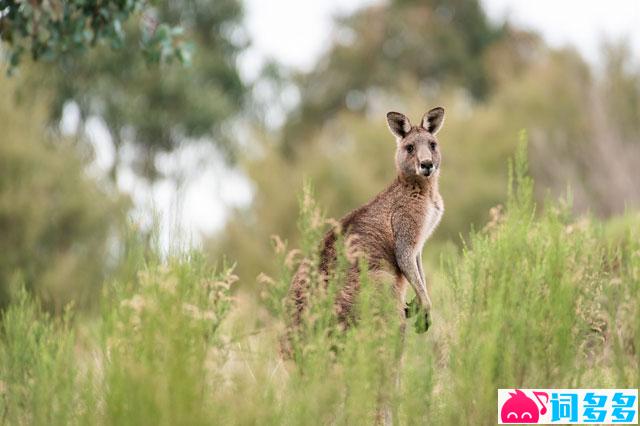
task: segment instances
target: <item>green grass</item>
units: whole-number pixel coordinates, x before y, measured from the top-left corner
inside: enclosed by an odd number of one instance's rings
[[[544,210],[535,207],[522,149],[512,169],[513,186],[506,207],[483,230],[472,233],[462,251],[448,250],[426,271],[433,302],[434,325],[427,334],[417,334],[408,326],[398,387],[395,376],[400,339],[395,307],[387,285],[364,274],[356,327],[341,332],[332,314],[331,296],[339,282],[340,273],[326,291],[317,290],[296,346],[296,364],[279,359],[278,340],[284,329],[286,311],[282,300],[294,268],[304,255],[313,259],[325,222],[308,193],[302,200],[302,252],[291,252],[276,238],[274,260],[279,266],[279,277],[260,277],[259,302],[245,295],[232,295],[234,276],[229,268],[214,269],[198,251],[164,258],[134,239],[127,246],[127,262],[105,287],[100,316],[86,316],[69,309],[62,318],[48,316],[24,290],[3,314],[0,332],[0,418],[4,424],[162,424],[372,424],[381,406],[390,406],[398,424],[495,424],[497,387],[640,387],[640,215],[633,213],[604,222],[588,217],[573,217],[568,202],[548,202]]]

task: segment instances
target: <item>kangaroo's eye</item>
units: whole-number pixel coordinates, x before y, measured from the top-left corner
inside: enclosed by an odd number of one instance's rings
[[[409,154],[413,153],[414,149],[414,146],[412,145],[407,145],[405,149],[406,149],[406,150]]]
[[[430,145],[431,150],[435,150],[437,146],[438,145],[434,142],[431,142]]]

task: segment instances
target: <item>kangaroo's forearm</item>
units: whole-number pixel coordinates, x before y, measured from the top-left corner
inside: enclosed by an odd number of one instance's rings
[[[418,265],[413,256],[403,256],[397,260],[401,271],[415,292],[422,308],[429,309],[431,305],[431,302],[427,292],[426,286],[424,285]]]
[[[420,252],[416,256],[416,263],[421,283],[421,287],[424,289],[425,297],[426,295],[427,308],[431,308],[431,301],[427,291],[425,275],[424,274],[422,264],[422,257]]]
[[[421,253],[416,254],[416,263],[421,281],[422,285],[426,288],[426,281],[425,276],[423,271]]]

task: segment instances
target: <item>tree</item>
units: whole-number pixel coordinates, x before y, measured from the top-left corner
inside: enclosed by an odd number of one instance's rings
[[[117,155],[127,143],[135,149],[134,166],[139,175],[152,180],[160,176],[154,160],[158,153],[170,152],[190,141],[205,139],[214,142],[230,159],[233,155],[236,141],[229,137],[229,128],[232,121],[245,108],[247,87],[241,79],[236,62],[237,56],[247,45],[247,38],[241,26],[242,10],[239,0],[221,0],[214,2],[195,0],[160,1],[149,13],[155,20],[182,28],[184,36],[193,46],[194,54],[189,66],[164,65],[151,67],[138,50],[139,40],[144,38],[145,30],[131,19],[123,27],[123,46],[115,51],[106,46],[99,46],[83,55],[66,55],[54,64],[37,73],[32,81],[40,87],[53,88],[51,120],[56,124],[60,119],[65,105],[72,102],[80,108],[81,124],[78,130],[79,136],[84,136],[84,124],[91,116],[98,116],[105,122]],[[118,154],[112,169],[112,175],[115,180],[122,158]]]

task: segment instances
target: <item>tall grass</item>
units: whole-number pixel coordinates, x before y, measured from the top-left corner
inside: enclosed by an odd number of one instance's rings
[[[127,245],[127,262],[105,286],[100,317],[84,316],[69,308],[61,319],[46,315],[24,291],[2,315],[0,327],[0,419],[6,424],[370,424],[380,419],[381,409],[390,408],[397,424],[495,424],[497,387],[638,387],[640,383],[639,354],[640,336],[640,215],[631,213],[605,223],[589,217],[573,217],[569,201],[548,202],[543,210],[535,206],[522,147],[511,168],[511,189],[506,207],[493,209],[493,220],[481,231],[473,232],[462,251],[442,253],[440,265],[429,265],[427,277],[433,301],[434,324],[427,334],[417,334],[408,326],[403,344],[396,307],[387,282],[363,272],[355,326],[343,331],[335,320],[332,295],[340,287],[341,267],[325,289],[317,281],[317,247],[327,223],[307,190],[301,200],[302,250],[288,250],[285,243],[274,237],[279,276],[260,276],[261,303],[232,295],[234,278],[231,268],[214,269],[198,251],[164,258],[134,239]],[[288,315],[284,299],[293,271],[306,258],[314,283],[313,298],[296,342],[295,362],[280,360],[277,347]],[[341,253],[339,262],[345,267],[348,253]]]

